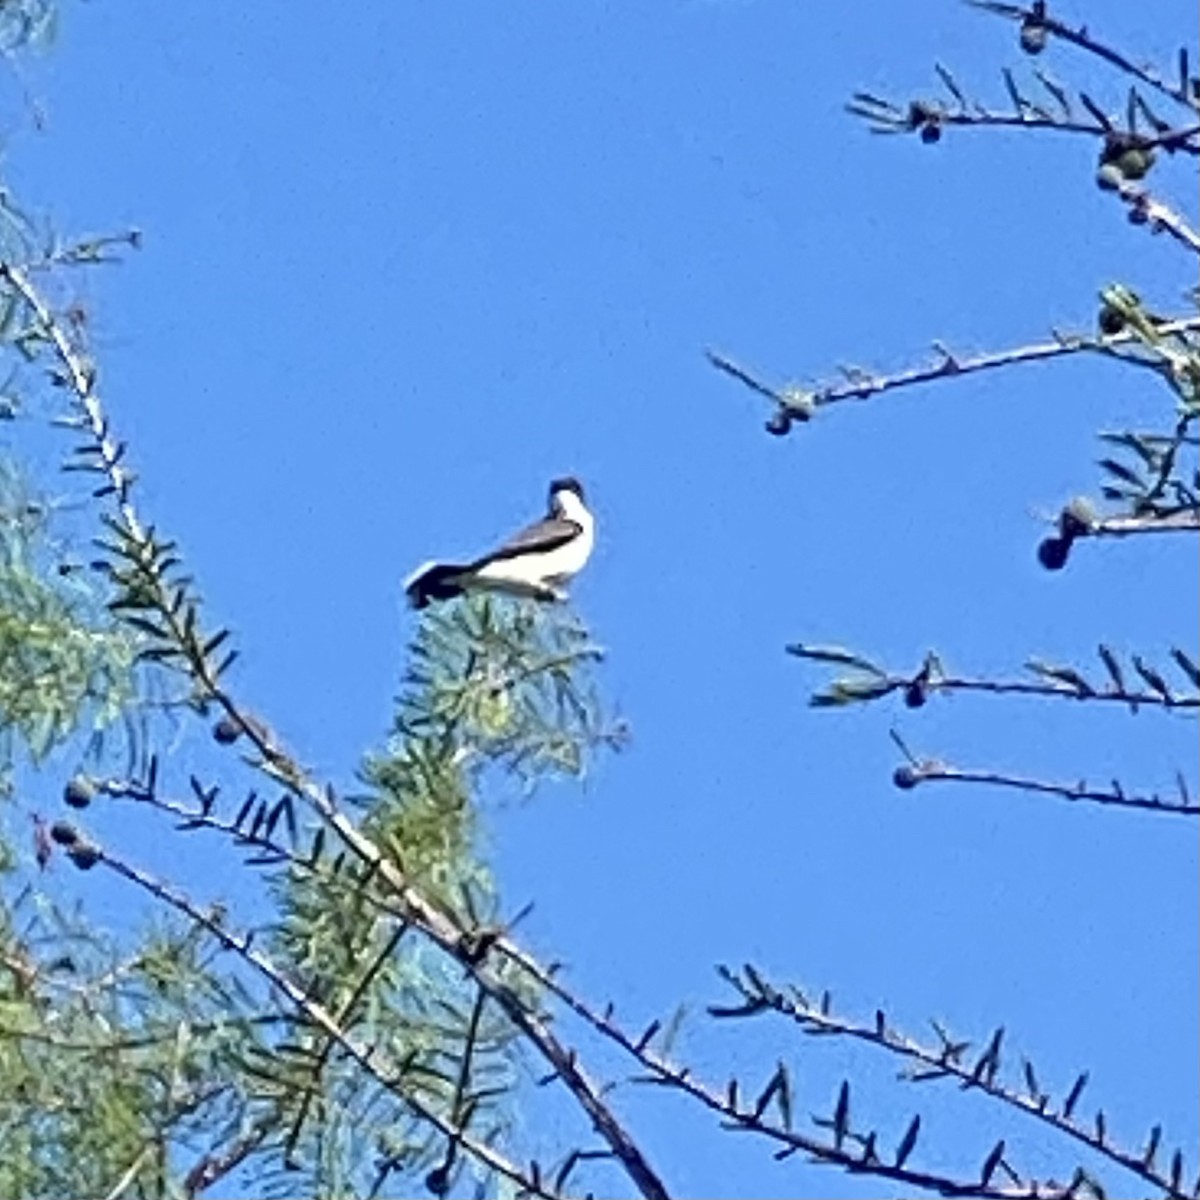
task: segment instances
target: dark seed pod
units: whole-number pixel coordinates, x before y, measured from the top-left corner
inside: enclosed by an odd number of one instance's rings
[[[221,745],[230,745],[236,742],[240,736],[242,731],[238,723],[228,716],[224,716],[213,725],[212,734],[215,741]]]
[[[1040,564],[1047,570],[1056,571],[1062,569],[1066,564],[1069,553],[1069,542],[1057,536],[1052,536],[1044,538],[1039,544],[1037,553]]]
[[[450,1186],[450,1180],[449,1173],[444,1166],[439,1166],[428,1173],[425,1179],[425,1186],[432,1195],[442,1197],[448,1193]]]
[[[65,847],[71,847],[78,841],[79,835],[74,826],[68,822],[62,821],[56,821],[50,828],[50,837],[56,843]]]
[[[89,870],[99,861],[100,853],[97,847],[87,842],[78,842],[69,848],[67,852],[73,863],[79,870]]]
[[[1034,17],[1027,17],[1022,23],[1019,36],[1020,46],[1023,51],[1031,55],[1040,54],[1045,48],[1048,42],[1049,34],[1047,27]]]
[[[940,121],[934,120],[929,120],[920,127],[920,137],[922,141],[927,144],[933,144],[939,141],[942,135],[942,126]]]
[[[1154,152],[1152,147],[1136,145],[1123,150],[1113,161],[1125,179],[1130,180],[1140,180],[1146,176],[1154,162]]]
[[[1111,336],[1121,333],[1126,325],[1125,315],[1117,309],[1107,304],[1101,308],[1098,320],[1099,328],[1103,334]]]
[[[914,680],[907,685],[904,692],[904,702],[907,707],[915,709],[924,706],[928,697],[927,686],[923,680]]]
[[[88,806],[98,790],[94,781],[85,774],[75,774],[64,788],[63,797],[64,801],[67,805],[77,809],[82,809]]]
[[[915,768],[910,764],[903,764],[896,768],[893,774],[893,783],[899,790],[912,790],[917,784],[919,777]]]

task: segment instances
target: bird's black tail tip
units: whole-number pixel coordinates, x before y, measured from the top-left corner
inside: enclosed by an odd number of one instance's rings
[[[418,569],[405,583],[404,588],[410,607],[417,610],[424,609],[434,602],[450,599],[462,593],[463,589],[458,580],[463,568],[450,564],[429,563]]]

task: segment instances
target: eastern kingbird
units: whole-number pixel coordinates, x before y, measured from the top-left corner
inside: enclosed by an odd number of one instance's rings
[[[574,477],[564,477],[550,483],[547,516],[520,531],[495,550],[468,563],[425,563],[405,581],[405,590],[412,607],[420,609],[435,601],[450,599],[470,589],[491,589],[547,600],[564,600],[563,585],[584,567],[594,545],[594,517],[585,505],[582,486]]]

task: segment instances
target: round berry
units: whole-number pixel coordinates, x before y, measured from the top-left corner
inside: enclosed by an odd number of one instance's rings
[[[87,842],[78,842],[68,849],[68,854],[75,866],[81,870],[89,870],[99,861],[100,853],[97,847]]]
[[[78,833],[74,826],[64,821],[57,821],[50,827],[50,837],[56,843],[65,847],[72,847],[78,840]]]
[[[1040,54],[1045,48],[1048,42],[1049,32],[1046,26],[1035,19],[1027,18],[1021,25],[1019,38],[1021,50],[1031,55]]]
[[[67,805],[77,809],[87,808],[97,791],[96,783],[89,777],[83,774],[75,774],[64,788],[63,799]]]
[[[1154,152],[1152,147],[1135,145],[1122,151],[1115,159],[1115,164],[1125,179],[1130,180],[1139,180],[1145,177],[1154,162]]]
[[[1037,553],[1040,564],[1047,570],[1056,571],[1062,569],[1066,564],[1069,552],[1069,542],[1059,537],[1053,536],[1043,539],[1039,544]]]
[[[229,716],[224,716],[213,725],[212,736],[219,745],[230,745],[236,742],[242,733],[241,726]]]

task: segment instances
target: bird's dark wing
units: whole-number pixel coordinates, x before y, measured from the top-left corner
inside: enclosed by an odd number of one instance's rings
[[[557,517],[547,517],[522,529],[496,549],[481,557],[473,566],[479,566],[484,563],[516,557],[526,553],[548,552],[565,544],[582,532],[581,526],[575,521]]]

